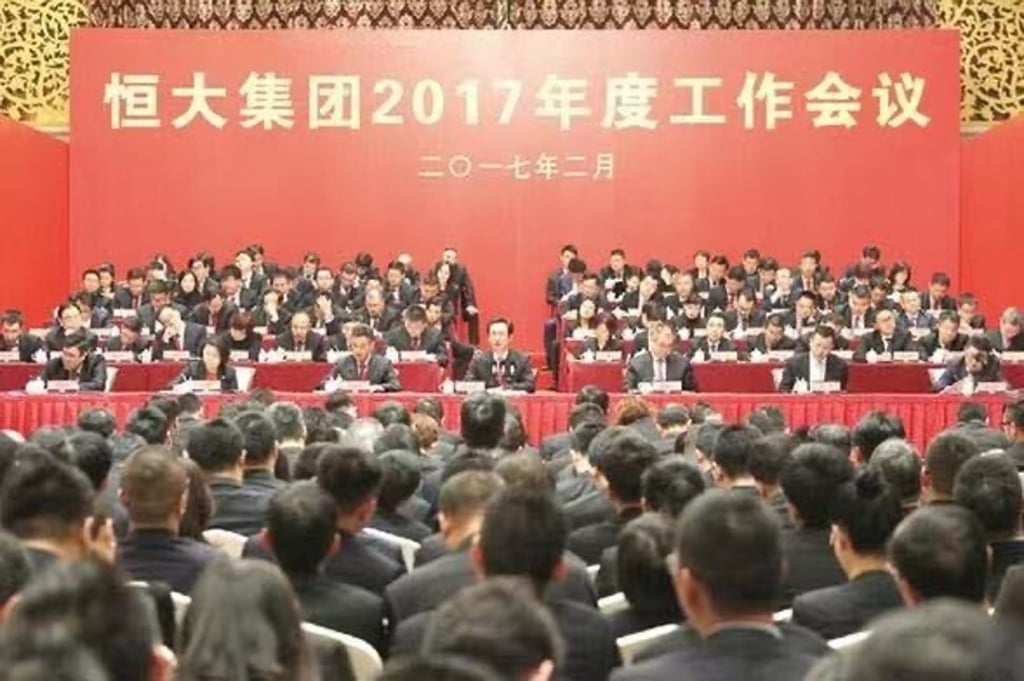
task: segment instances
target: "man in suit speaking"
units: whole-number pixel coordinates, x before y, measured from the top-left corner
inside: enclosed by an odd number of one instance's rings
[[[624,389],[629,392],[638,391],[640,383],[679,382],[683,391],[697,391],[697,384],[689,360],[675,349],[676,336],[669,324],[659,323],[650,330],[650,351],[637,353],[630,362],[625,372]]]
[[[846,389],[848,374],[848,368],[845,361],[831,354],[835,339],[835,331],[830,327],[820,324],[813,333],[809,343],[809,351],[796,355],[787,362],[779,386],[779,391],[785,393],[793,392],[797,382],[802,380],[809,388],[810,384],[825,382],[838,382],[842,391]]]

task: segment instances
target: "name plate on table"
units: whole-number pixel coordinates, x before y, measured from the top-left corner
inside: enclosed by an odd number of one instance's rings
[[[248,361],[250,357],[250,353],[245,350],[232,350],[229,354],[230,360],[236,362],[241,362]]]
[[[846,361],[851,361],[853,357],[853,351],[849,350],[834,350],[831,354],[837,357]]]
[[[128,319],[133,318],[137,316],[137,311],[134,309],[116,309],[112,311],[113,318],[124,319]]]
[[[738,361],[738,353],[734,351],[720,351],[716,352],[710,353],[710,357],[711,361],[720,362],[734,362]]]
[[[759,335],[764,332],[764,327],[749,327],[740,332],[740,335],[745,336],[755,336]]]
[[[283,354],[282,360],[286,361],[293,362],[305,362],[313,360],[311,351],[288,351]]]
[[[0,353],[0,363],[20,362],[20,353],[17,351],[4,351]]]
[[[913,351],[901,351],[893,353],[893,361],[903,363],[916,362],[920,361],[920,353]]]
[[[641,383],[639,386],[641,392],[660,393],[675,393],[682,392],[682,383],[679,381],[655,381],[648,383]]]
[[[423,362],[436,361],[435,356],[425,351],[403,351],[398,353],[399,361],[406,362]]]
[[[707,336],[707,330],[702,328],[694,330],[692,334],[694,338],[701,338]]]
[[[52,380],[47,382],[46,387],[46,391],[52,393],[61,393],[80,392],[80,386],[78,381],[59,380]]]
[[[485,382],[479,381],[455,381],[453,384],[453,389],[455,393],[469,393],[482,392],[486,390],[486,386]]]
[[[369,381],[361,380],[350,381],[340,380],[334,384],[336,390],[339,390],[347,392],[368,392],[373,390],[373,387]]]
[[[179,384],[175,388],[180,388],[181,392],[186,393],[190,392],[199,393],[203,393],[220,392],[222,388],[220,381],[196,380],[192,380]]]
[[[165,350],[163,353],[163,360],[170,362],[182,362],[187,361],[192,358],[188,351],[180,350]]]
[[[99,328],[95,329],[90,329],[90,332],[100,339],[104,338],[108,338],[115,334],[115,328]]]
[[[594,353],[594,361],[607,363],[620,362],[624,356],[621,351],[601,351]]]
[[[1008,384],[1005,382],[978,382],[975,387],[975,393],[991,393],[998,394],[1007,392],[1008,388]]]
[[[1024,362],[1024,352],[1016,351],[1008,351],[1001,354],[1001,361],[1009,363],[1019,363]]]
[[[841,386],[839,382],[835,381],[814,381],[809,384],[809,391],[813,393],[836,393],[841,392]]]
[[[134,353],[129,351],[103,351],[103,355],[107,362],[114,363],[132,363],[136,360]]]
[[[919,340],[924,337],[930,334],[931,330],[928,328],[924,328],[916,327],[914,328],[910,328],[909,331],[911,335],[915,340]]]
[[[768,358],[772,361],[784,362],[787,361],[793,357],[795,353],[791,350],[780,351],[776,350],[777,351],[768,351]]]

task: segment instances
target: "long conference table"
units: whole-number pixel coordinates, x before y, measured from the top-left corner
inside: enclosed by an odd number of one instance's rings
[[[757,406],[774,405],[782,409],[791,428],[827,422],[852,425],[870,410],[882,409],[897,416],[904,422],[910,440],[922,450],[934,435],[955,422],[957,409],[965,398],[952,395],[851,394],[810,395],[689,393],[672,395],[652,395],[645,398],[654,405],[678,404],[691,405],[698,400],[709,403],[731,422],[739,420]],[[83,410],[96,407],[110,408],[121,424],[151,397],[152,392],[29,395],[10,392],[0,394],[0,429],[12,429],[27,434],[42,426],[74,423]],[[536,444],[545,436],[565,430],[574,401],[574,395],[561,393],[539,393],[532,395],[509,396],[509,400],[521,410],[530,440]],[[394,394],[357,394],[353,397],[360,415],[368,415],[380,402],[396,400],[410,407],[421,394],[403,392]],[[443,403],[446,427],[458,430],[461,395],[433,395]],[[325,395],[307,392],[292,393],[277,391],[276,399],[293,401],[301,406],[323,406]],[[987,406],[993,424],[998,422],[1006,397],[1001,395],[979,395],[971,399]],[[212,415],[226,402],[241,399],[240,395],[215,394],[202,397],[208,414]],[[612,412],[616,405],[624,396],[612,395]]]

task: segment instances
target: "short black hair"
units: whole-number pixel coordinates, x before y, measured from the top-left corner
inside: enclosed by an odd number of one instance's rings
[[[235,425],[241,432],[243,437],[244,461],[246,465],[255,465],[266,464],[276,450],[276,432],[272,423],[263,413],[249,411],[241,414],[234,421]]]
[[[881,410],[876,410],[864,415],[854,427],[851,433],[851,443],[853,447],[857,448],[864,464],[868,463],[876,447],[886,440],[892,438],[906,438],[906,432],[903,424],[899,417],[887,413]]]
[[[711,490],[696,499],[683,511],[677,526],[676,553],[680,567],[689,569],[694,578],[704,586],[716,611],[723,616],[773,612],[783,579],[783,558],[777,514],[758,496],[735,491]]]
[[[185,449],[190,457],[207,473],[215,473],[229,468],[241,462],[244,449],[244,438],[242,433],[234,423],[221,417],[195,427],[189,433]]]
[[[344,447],[337,445],[328,445],[321,451],[317,465],[317,481],[321,488],[332,496],[341,513],[348,513],[370,498],[376,497],[382,480],[381,466],[374,456],[357,447]]]
[[[385,427],[395,423],[402,424],[407,426],[411,426],[411,415],[404,405],[396,401],[389,400],[382,403],[374,409],[371,416],[378,421]]]
[[[506,402],[501,397],[485,393],[476,393],[467,397],[461,406],[461,434],[467,447],[478,449],[493,449],[497,447],[504,432],[505,416],[507,412]]]
[[[925,455],[925,466],[931,482],[932,489],[937,493],[947,497],[952,497],[957,474],[966,461],[977,454],[977,448],[973,440],[962,431],[957,429],[942,431],[929,443]]]
[[[749,473],[749,460],[753,445],[762,435],[758,429],[748,425],[730,425],[723,428],[715,441],[712,458],[715,464],[730,478],[737,478]]]
[[[1012,425],[1019,429],[1024,429],[1024,399],[1018,399],[1006,403],[1003,407],[1003,413],[1004,419],[1007,425]]]
[[[944,597],[957,598],[976,603],[984,602],[986,594],[986,581],[988,569],[988,546],[983,526],[973,513],[957,505],[933,505],[920,508],[904,520],[897,529],[889,545],[889,559],[900,575],[923,600]]]
[[[106,481],[113,463],[113,455],[111,446],[107,439],[94,432],[82,431],[71,436],[71,463],[85,474],[89,479],[94,489],[99,491]]]
[[[509,337],[514,334],[514,323],[508,319],[501,317],[497,317],[491,319],[488,323],[487,328],[489,333],[490,329],[496,325],[503,324],[506,326]],[[585,271],[585,264],[584,269]]]
[[[885,554],[887,544],[903,517],[903,510],[898,492],[887,484],[883,476],[877,470],[861,469],[853,480],[840,485],[830,506],[832,522],[846,532],[854,551],[860,554]]]
[[[571,450],[581,454],[587,454],[591,443],[598,435],[606,429],[605,423],[601,422],[588,421],[575,426],[571,431]]]
[[[550,581],[566,547],[568,535],[568,525],[565,515],[551,494],[519,487],[504,488],[490,503],[485,513],[479,541],[485,576],[508,576],[528,577],[539,594]]]
[[[29,444],[35,445],[45,450],[62,463],[71,463],[71,448],[69,431],[57,426],[43,426],[35,431],[28,440]]]
[[[282,570],[290,576],[315,575],[331,549],[336,533],[337,508],[333,499],[312,481],[300,481],[281,488],[271,498],[267,513],[267,537],[271,548]]]
[[[45,455],[21,460],[9,471],[0,494],[0,526],[21,539],[62,539],[79,532],[87,518],[93,513],[94,489],[88,478],[78,469]]]
[[[395,512],[397,508],[414,494],[420,485],[421,477],[421,470],[418,455],[409,450],[392,450],[384,453],[378,459],[382,474],[378,497],[378,507],[387,512]]]
[[[685,406],[681,405],[670,404],[662,408],[658,413],[656,419],[658,426],[663,429],[667,429],[687,426],[690,422],[690,412]]]
[[[157,395],[146,401],[146,406],[155,408],[165,414],[169,422],[173,422],[181,413],[181,407],[178,400],[171,396],[163,395]]]
[[[606,413],[600,406],[593,403],[580,403],[573,406],[569,413],[568,422],[568,428],[571,432],[578,426],[586,422],[595,422],[604,425],[606,421]]]
[[[449,517],[462,517],[482,513],[488,504],[504,486],[504,480],[495,473],[489,471],[473,470],[466,470],[453,475],[442,484],[438,497],[438,510]]]
[[[661,513],[673,518],[677,517],[690,502],[706,490],[707,482],[698,467],[677,454],[663,458],[647,468],[641,478],[641,490],[646,509],[650,511]]]
[[[956,503],[973,512],[980,521],[991,541],[1013,539],[1020,529],[1022,508],[1022,485],[1014,460],[1004,452],[992,452],[976,456],[965,462],[956,476],[953,493]]]
[[[431,681],[503,681],[504,677],[487,667],[464,658],[449,655],[429,656],[420,654],[415,656],[405,656],[389,659],[377,681],[421,681],[427,679]]]
[[[619,586],[633,610],[640,614],[652,612],[661,613],[668,609],[675,611],[676,617],[671,621],[678,621],[682,619],[673,585],[672,577],[666,567],[666,560],[674,549],[672,526],[672,519],[660,513],[647,513],[632,520],[620,532],[617,545],[616,568]]]
[[[507,486],[514,486],[527,487],[539,491],[546,490],[554,494],[556,483],[554,474],[539,457],[531,453],[522,452],[503,456],[498,461],[494,468],[494,472],[504,480]]]
[[[757,482],[768,485],[777,485],[783,469],[791,458],[793,452],[797,445],[796,440],[791,436],[783,432],[776,432],[757,439],[751,446],[748,463],[748,468],[751,475]]]
[[[549,612],[530,591],[530,585],[513,578],[489,579],[460,591],[456,596],[440,607],[431,619],[422,647],[425,653],[479,661],[506,679],[525,679],[546,661],[552,661],[557,669],[563,655],[563,646],[558,627]],[[436,679],[435,675],[421,678]]]
[[[843,452],[844,456],[849,456],[851,446],[850,429],[846,426],[842,424],[828,423],[824,423],[813,426],[808,432],[809,441],[832,446]]]
[[[721,433],[725,427],[724,424],[716,422],[703,422],[694,434],[694,441],[695,449],[698,450],[710,460],[712,458],[717,441]]]
[[[305,425],[302,410],[293,402],[276,402],[268,408],[266,414],[270,419],[273,425],[278,442],[288,439],[295,440],[301,440],[305,433]]]
[[[609,394],[603,389],[594,385],[587,385],[576,393],[575,401],[575,405],[590,404],[598,405],[603,413],[607,413],[609,408]]]
[[[958,423],[964,424],[973,422],[984,423],[988,421],[988,411],[986,406],[977,402],[965,401],[958,407],[957,418]]]
[[[444,407],[442,401],[434,397],[421,397],[416,400],[413,411],[417,413],[428,415],[435,419],[439,424],[443,423],[444,417]]]
[[[892,438],[885,441],[876,447],[868,467],[879,472],[885,481],[904,502],[917,501],[920,495],[921,487],[921,457],[915,448],[906,441],[898,438]]]
[[[505,418],[503,433],[499,446],[505,451],[509,453],[514,453],[518,451],[528,443],[525,427],[518,412],[513,412],[510,406]]]
[[[772,405],[762,405],[757,407],[747,416],[746,421],[747,424],[756,428],[764,435],[785,432],[787,427],[785,416],[781,409]]]
[[[639,435],[632,433],[624,433],[611,441],[607,450],[593,464],[608,482],[608,492],[620,503],[639,503],[642,497],[641,478],[643,474],[659,457],[656,449],[651,442]]]
[[[78,428],[83,431],[92,432],[97,434],[104,438],[109,438],[116,431],[116,420],[114,414],[108,409],[100,407],[86,409],[80,413],[77,422]]]
[[[794,450],[791,459],[783,469],[780,478],[781,487],[787,500],[797,512],[805,526],[813,528],[823,528],[829,525],[829,506],[839,486],[853,479],[854,470],[848,458],[837,449],[828,445],[809,443],[801,445]]]
[[[374,452],[379,454],[385,452],[393,450],[403,450],[414,452],[419,451],[419,444],[415,434],[410,426],[402,423],[392,423],[383,429],[384,430],[374,443]]]
[[[133,411],[127,423],[126,432],[138,435],[148,444],[162,444],[166,442],[170,423],[170,419],[166,413],[154,406],[146,406]]]

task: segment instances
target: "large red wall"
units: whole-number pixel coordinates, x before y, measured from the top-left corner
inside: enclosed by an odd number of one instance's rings
[[[35,325],[48,318],[54,304],[67,295],[69,278],[68,181],[69,152],[67,143],[0,116],[0,264],[0,307],[23,310],[30,325]]]
[[[981,135],[965,140],[962,145],[961,166],[962,183],[961,262],[962,289],[979,296],[990,324],[994,324],[998,315],[1008,306],[1024,307],[1024,286],[1021,279],[1021,271],[1024,260],[1024,116],[1020,116]]]

